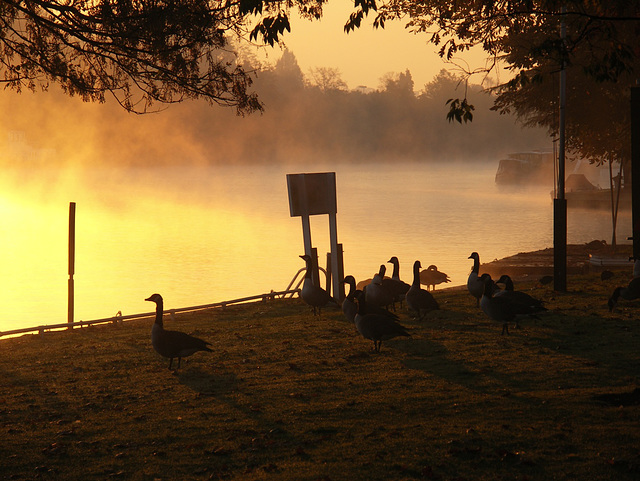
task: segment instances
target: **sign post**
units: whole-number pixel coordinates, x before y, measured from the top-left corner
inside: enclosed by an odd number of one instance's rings
[[[343,267],[339,261],[342,257],[339,253],[340,246],[337,241],[337,223],[336,176],[334,171],[329,173],[317,173],[287,174],[287,182],[289,198],[290,213],[291,217],[301,216],[302,220],[303,236],[305,254],[311,256],[316,265],[317,255],[314,259],[311,237],[310,220],[310,215],[329,215],[329,222],[331,253],[331,265],[333,296],[336,300],[340,300],[343,296],[340,282],[343,275]],[[319,286],[319,275],[316,269],[313,275],[315,284]]]

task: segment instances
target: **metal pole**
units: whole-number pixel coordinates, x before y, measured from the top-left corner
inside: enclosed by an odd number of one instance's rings
[[[631,87],[631,182],[632,204],[632,225],[633,247],[633,256],[636,260],[640,259],[640,86]],[[625,187],[627,181],[625,178]]]
[[[68,323],[71,324],[74,322],[74,279],[73,279],[75,268],[75,225],[76,203],[72,201],[69,206],[69,233],[68,256],[68,272],[69,276],[68,285]],[[71,325],[68,329],[72,329]]]
[[[564,292],[567,288],[567,203],[565,197],[565,117],[566,95],[566,73],[564,43],[566,36],[566,26],[564,16],[566,9],[563,5],[562,9],[561,34],[563,49],[562,54],[563,56],[560,74],[559,111],[559,138],[558,173],[558,188],[557,197],[554,201],[554,290]]]

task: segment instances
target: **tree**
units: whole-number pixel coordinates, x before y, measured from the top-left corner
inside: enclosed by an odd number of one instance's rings
[[[145,112],[157,102],[168,103],[178,102],[186,98],[203,98],[213,103],[235,107],[240,114],[263,109],[256,96],[248,90],[253,80],[250,72],[238,63],[229,40],[230,35],[248,36],[271,44],[289,26],[286,18],[258,22],[254,31],[248,32],[246,25],[249,16],[258,12],[257,3],[245,0],[228,2],[191,0],[140,1],[118,0],[40,0],[25,2],[17,0],[0,0],[0,7],[0,69],[5,85],[19,91],[23,89],[47,88],[50,83],[58,83],[68,95],[80,95],[84,100],[103,102],[109,93],[128,111]]]
[[[373,24],[382,28],[387,20],[403,19],[412,31],[429,35],[429,41],[438,46],[441,57],[452,59],[457,53],[480,45],[492,61],[486,70],[493,70],[500,60],[517,75],[514,81],[502,86],[517,91],[523,82],[541,77],[559,69],[561,64],[580,65],[583,74],[599,81],[617,82],[624,74],[637,73],[638,41],[640,30],[640,3],[621,0],[509,0],[497,2],[493,0],[471,0],[464,2],[433,0],[414,1],[410,0],[389,0],[378,5],[375,0],[357,0],[355,11],[345,25],[346,32],[359,27],[363,16],[373,10],[378,12]],[[469,113],[472,107],[465,99],[451,102],[451,116],[458,119]],[[560,40],[559,29],[562,20],[571,34],[565,42]],[[539,68],[550,63],[554,65],[553,70]],[[520,53],[517,60],[513,55],[514,49]]]
[[[342,78],[339,70],[335,68],[318,67],[310,69],[311,83],[316,86],[322,91],[325,92],[333,90],[347,90],[348,87],[346,83]]]

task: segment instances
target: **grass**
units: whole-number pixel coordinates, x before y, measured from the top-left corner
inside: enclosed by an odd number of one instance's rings
[[[328,310],[316,318],[300,300],[280,300],[179,315],[166,327],[187,331],[211,341],[214,353],[197,353],[174,372],[168,370],[168,361],[155,354],[150,343],[151,319],[1,340],[0,350],[0,479],[268,480],[640,480],[640,407],[632,391],[640,385],[638,306],[627,302],[614,315],[608,312],[605,301],[615,285],[626,283],[622,277],[604,283],[593,274],[569,279],[570,293],[560,294],[529,284],[516,285],[545,300],[550,312],[536,322],[528,321],[508,336],[500,336],[501,327],[487,319],[464,289],[446,289],[434,293],[443,309],[419,324],[400,311],[413,336],[385,342],[379,355],[371,351],[372,343],[361,338],[338,310]]]

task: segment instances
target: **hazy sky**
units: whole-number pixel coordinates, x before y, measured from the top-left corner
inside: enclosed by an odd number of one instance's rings
[[[373,88],[379,87],[379,79],[389,72],[399,73],[409,69],[412,75],[416,91],[421,90],[442,68],[453,69],[452,64],[446,64],[436,53],[437,47],[427,42],[429,36],[425,34],[413,34],[404,28],[404,22],[388,22],[383,29],[374,29],[372,23],[375,16],[375,12],[365,19],[359,29],[346,34],[343,28],[353,8],[353,2],[344,0],[332,0],[325,9],[323,19],[312,22],[301,19],[292,13],[292,32],[286,32],[284,39],[288,49],[293,52],[304,74],[308,75],[310,67],[337,67],[350,88],[364,85]],[[475,62],[472,67],[483,66],[483,58],[481,50],[478,55],[467,55],[464,59]],[[272,54],[270,61],[274,62],[281,55],[277,49]]]

